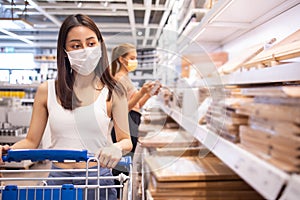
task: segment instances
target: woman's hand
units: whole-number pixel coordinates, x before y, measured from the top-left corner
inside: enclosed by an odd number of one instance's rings
[[[122,156],[122,149],[117,146],[114,144],[111,145],[103,148],[102,148],[99,153],[98,157],[100,162],[100,166],[106,168],[114,168],[118,163],[121,160]]]
[[[158,95],[159,92],[161,87],[162,87],[161,83],[159,81],[155,81],[153,86],[150,92],[150,94],[151,96]]]
[[[1,146],[0,144],[0,165],[4,165],[4,163],[2,159],[3,152],[4,153],[6,153],[10,148],[10,146],[8,145]]]
[[[144,83],[141,89],[141,93],[144,94],[149,93],[153,87],[154,85],[154,83],[152,82],[146,82],[148,83]]]

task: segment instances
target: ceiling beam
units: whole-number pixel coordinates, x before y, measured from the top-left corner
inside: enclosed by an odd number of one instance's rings
[[[51,21],[59,27],[61,26],[61,23],[57,18],[50,14],[42,8],[35,2],[32,0],[27,0],[29,4],[37,10]]]
[[[105,2],[103,3],[111,1],[111,0],[87,0],[90,2],[99,2],[97,3],[101,2]],[[74,2],[74,0],[51,0],[52,1],[54,2],[52,3],[59,2],[63,2],[61,1],[66,2]],[[127,0],[113,0],[115,2],[126,3]],[[47,0],[49,1],[51,1],[49,0]],[[84,1],[86,0],[82,0]]]
[[[159,24],[159,26],[157,30],[155,38],[152,42],[152,46],[155,46],[161,34],[163,28],[173,7],[175,3],[175,0],[167,0],[165,5],[167,5],[167,8],[163,14],[163,15]]]
[[[152,0],[144,0],[144,5],[146,9],[144,15],[144,25],[146,28],[149,23],[149,21],[151,13]]]
[[[133,41],[134,41],[134,45],[136,45],[137,44],[136,31],[135,18],[134,13],[132,0],[127,0],[128,14],[130,24],[132,33]]]
[[[148,26],[145,30],[145,36],[144,37],[142,46],[145,47],[147,45],[147,41],[149,38],[150,33],[150,29]]]
[[[158,7],[159,5],[160,0],[156,0],[155,5],[155,7]]]
[[[105,7],[98,3],[87,3],[83,2],[82,6],[79,8],[84,9],[88,9],[107,10],[115,10],[113,9],[120,10],[127,10],[127,5],[125,4],[120,4],[112,3]],[[78,9],[78,7],[76,4],[64,3],[54,4],[44,3],[40,2],[42,3],[39,3],[39,6],[44,9]],[[146,8],[145,6],[141,4],[133,3],[133,9],[135,10],[139,10],[143,11],[147,9]],[[166,9],[165,6],[161,5],[157,5],[154,7],[152,7],[152,10],[157,11],[162,11]],[[24,5],[23,6],[19,5],[18,8],[23,9]],[[8,8],[12,7],[9,5],[4,6],[7,8]]]
[[[126,11],[120,11],[116,12],[108,11],[104,11],[98,12],[100,11],[96,9],[94,10],[86,10],[78,9],[78,8],[75,10],[47,10],[47,14],[50,16],[57,15],[72,15],[76,13],[79,13],[91,16],[117,16],[115,17],[122,16],[128,16],[128,12]],[[41,15],[41,12],[33,12],[35,11],[29,12],[27,10],[27,15],[33,16],[34,15]],[[16,14],[20,15],[24,12],[20,11],[17,11]],[[50,18],[49,19],[52,21]]]

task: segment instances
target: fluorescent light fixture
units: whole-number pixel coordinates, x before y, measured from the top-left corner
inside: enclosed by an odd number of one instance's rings
[[[82,6],[82,2],[79,2],[77,5],[78,8],[81,8]]]
[[[9,29],[23,30],[24,29],[31,29],[33,28],[33,24],[32,24],[24,19],[20,18],[13,18],[15,19],[7,18],[0,18],[0,28]]]
[[[14,38],[22,41],[30,45],[34,45],[34,42],[33,42],[29,40],[24,37],[18,35],[12,32],[6,30],[0,27],[0,32],[1,32],[10,36]]]

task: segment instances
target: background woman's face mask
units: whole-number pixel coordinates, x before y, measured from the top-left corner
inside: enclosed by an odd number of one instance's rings
[[[66,52],[71,65],[71,68],[77,72],[77,73],[85,76],[91,74],[95,69],[98,64],[101,57],[101,46],[99,45],[95,47],[89,47],[82,49]]]
[[[128,65],[127,63],[126,69],[130,72],[136,70],[136,69],[138,65],[138,61],[136,60],[128,60]]]

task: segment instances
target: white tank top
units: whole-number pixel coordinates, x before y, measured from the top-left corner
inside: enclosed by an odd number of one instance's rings
[[[48,97],[47,104],[49,116],[48,118],[51,135],[51,143],[50,148],[55,149],[72,149],[79,150],[86,149],[90,153],[98,153],[100,149],[108,144],[108,130],[110,119],[107,114],[106,100],[108,94],[108,90],[105,86],[100,93],[96,101],[90,105],[86,106],[79,107],[73,110],[69,110],[65,109],[58,103],[55,88],[55,80],[48,80]]]

